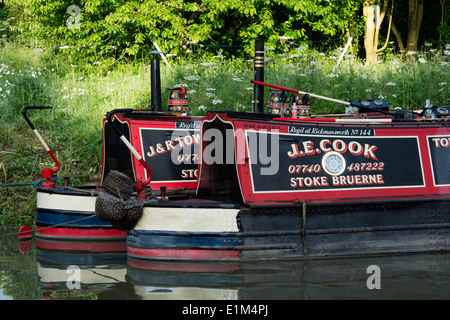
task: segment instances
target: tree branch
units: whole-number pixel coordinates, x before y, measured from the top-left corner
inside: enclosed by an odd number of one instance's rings
[[[392,1],[391,10],[391,11],[389,19],[389,24],[387,36],[386,40],[384,44],[381,48],[376,51],[377,53],[382,51],[385,50],[388,44],[390,36],[391,27],[392,23],[393,11],[394,4],[394,0]]]
[[[392,31],[397,41],[397,43],[399,47],[400,52],[405,53],[405,48],[402,41],[401,36],[397,29],[396,28],[394,23],[392,21],[391,29],[392,27]]]

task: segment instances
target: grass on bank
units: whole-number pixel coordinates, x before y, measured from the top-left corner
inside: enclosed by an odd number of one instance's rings
[[[23,119],[21,112],[23,107],[29,105],[53,105],[53,110],[30,110],[28,115],[61,163],[59,184],[64,176],[70,176],[73,184],[84,183],[91,180],[98,180],[101,162],[101,132],[102,120],[107,111],[117,108],[138,108],[147,107],[151,105],[150,78],[150,67],[148,63],[138,62],[117,65],[110,69],[105,68],[100,60],[87,67],[72,65],[49,49],[24,46],[2,40],[0,52],[0,184],[31,182],[40,178],[42,168],[54,165]],[[281,57],[266,51],[265,78],[266,82],[347,101],[365,99],[386,99],[392,107],[422,108],[427,98],[435,105],[449,105],[450,47],[437,50],[426,46],[421,53],[414,53],[416,62],[404,63],[401,56],[391,53],[384,55],[380,63],[368,65],[352,56],[347,56],[333,73],[340,52],[327,56],[301,47]],[[218,56],[208,60],[179,60],[175,57],[168,58],[173,71],[169,70],[161,60],[162,99],[164,111],[167,105],[168,89],[182,84],[187,89],[190,110],[193,115],[203,115],[209,110],[225,110],[251,111],[253,90],[253,62],[236,59],[225,59]],[[0,227],[11,224],[32,223],[35,209],[35,191],[28,186],[22,187],[0,187]],[[344,113],[344,106],[315,99],[311,103],[312,113]],[[264,96],[267,102],[269,93],[266,87]]]

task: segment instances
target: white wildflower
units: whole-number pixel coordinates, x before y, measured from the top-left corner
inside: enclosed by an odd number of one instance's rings
[[[219,99],[214,99],[212,102],[214,105],[220,103],[224,102],[223,101]]]
[[[190,75],[192,76],[185,76],[184,79],[189,81],[193,81],[201,79],[199,78],[201,77],[194,75]]]
[[[199,107],[198,105],[198,110],[202,111],[206,111],[206,107],[204,105],[200,105]]]
[[[388,86],[396,86],[396,83],[392,82],[389,82],[385,84]]]
[[[368,77],[368,75],[366,74],[361,74],[361,78],[363,79],[367,79]]]
[[[405,54],[408,55],[414,55],[418,53],[415,51],[409,51]]]
[[[210,98],[215,96],[215,94],[210,92],[207,92],[205,95]]]
[[[373,91],[371,90],[373,89],[369,88],[365,90],[365,92],[370,93]]]
[[[189,95],[197,92],[196,90],[192,89],[193,90],[188,90],[187,92]]]
[[[200,63],[200,65],[208,67],[209,66],[213,66],[217,63],[212,62],[209,62],[205,63]]]
[[[425,63],[423,64],[427,63],[426,59],[422,58],[419,58],[418,61],[420,63]]]
[[[425,41],[424,46],[428,47],[433,45],[431,44],[433,43],[426,42]]]
[[[69,49],[69,47],[70,46],[67,45],[59,47],[60,50]]]
[[[339,75],[331,73],[332,74],[327,75],[326,77],[332,78],[337,77],[339,77]]]
[[[296,51],[301,52],[303,52],[307,50],[307,47],[305,46],[301,46],[297,48]]]
[[[214,88],[208,88],[205,90],[210,91],[216,91],[216,89]]]
[[[443,82],[439,83],[439,86],[443,86],[447,84],[447,82]]]

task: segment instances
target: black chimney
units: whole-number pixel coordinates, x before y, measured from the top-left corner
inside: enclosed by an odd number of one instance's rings
[[[153,111],[162,111],[161,91],[160,68],[160,62],[158,58],[152,58],[151,61],[151,107]]]
[[[264,82],[264,39],[260,39],[255,41],[255,52],[254,67],[255,73],[254,80]],[[254,103],[253,111],[256,113],[264,113],[264,91],[262,86],[254,84],[254,94],[253,105]]]

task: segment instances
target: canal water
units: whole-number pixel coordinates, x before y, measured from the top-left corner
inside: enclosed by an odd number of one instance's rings
[[[450,253],[414,254],[300,261],[270,261],[246,263],[198,263],[148,262],[128,259],[122,243],[107,244],[106,253],[93,244],[85,243],[78,246],[71,243],[42,242],[33,238],[28,241],[19,241],[16,235],[4,235],[10,232],[4,232],[0,237],[0,300],[109,300],[113,299],[148,300],[265,300],[382,299],[450,299]]]

